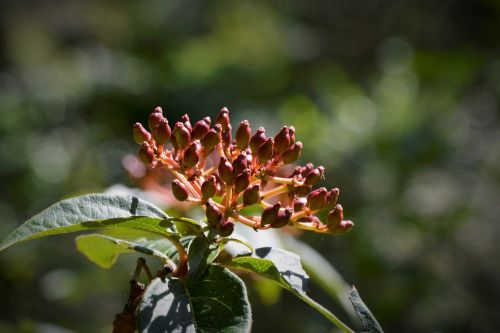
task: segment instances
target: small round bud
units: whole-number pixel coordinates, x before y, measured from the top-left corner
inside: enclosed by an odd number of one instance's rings
[[[294,212],[298,212],[303,210],[306,205],[306,200],[305,200],[302,198],[298,198],[293,201]]]
[[[314,169],[314,167],[313,163],[308,162],[305,166],[301,167],[301,173],[302,177],[306,177],[309,172]]]
[[[164,117],[163,116],[163,112],[161,107],[156,107],[153,112],[149,115],[148,120],[148,125],[151,132],[155,132],[154,131],[155,128]]]
[[[312,210],[319,210],[323,208],[324,208],[325,203],[325,199],[328,192],[325,187],[321,187],[321,188],[315,190],[310,193],[307,198],[307,206]]]
[[[279,211],[276,219],[272,225],[273,228],[281,228],[289,224],[291,216],[292,216],[292,210],[288,208],[282,211]]]
[[[184,155],[183,161],[183,165],[188,168],[191,168],[195,166],[199,161],[200,155],[199,157],[199,152],[200,148],[198,142],[194,142],[189,145],[189,146],[185,152]]]
[[[253,155],[257,155],[259,148],[266,140],[265,130],[263,127],[259,127],[256,132],[251,138],[249,143],[251,151]]]
[[[278,216],[278,213],[281,207],[281,204],[282,203],[278,202],[274,204],[274,205],[263,210],[261,217],[261,225],[274,224]]]
[[[180,201],[184,201],[188,199],[188,191],[186,188],[179,180],[175,179],[172,183],[172,191],[174,195],[175,198]]]
[[[218,172],[220,177],[226,184],[230,185],[234,183],[233,169],[232,165],[228,162],[227,158],[221,156],[218,168]]]
[[[189,131],[182,122],[177,122],[174,129],[173,133],[175,137],[176,141],[177,144],[180,149],[182,149],[186,148],[190,141],[190,135]]]
[[[234,229],[234,223],[230,221],[225,221],[219,225],[219,235],[222,237],[227,237],[231,235],[233,233]]]
[[[290,148],[290,139],[289,130],[285,125],[275,137],[274,140],[274,148],[276,153],[278,154],[282,154]]]
[[[235,185],[235,191],[238,193],[242,192],[247,189],[250,183],[250,178],[251,172],[249,169],[245,169],[243,172],[236,176],[234,181]]]
[[[272,159],[272,158],[274,151],[274,142],[273,138],[268,138],[259,148],[257,153],[257,157],[260,163],[263,164]]]
[[[353,228],[354,224],[352,221],[348,220],[342,220],[338,225],[334,226],[330,226],[328,227],[328,231],[332,234],[336,235],[341,234],[343,234],[349,231]]]
[[[229,124],[222,134],[222,140],[224,147],[229,147],[232,142],[232,128],[230,124]]]
[[[220,111],[216,119],[216,124],[220,124],[223,131],[225,131],[230,123],[229,112],[229,110],[225,107],[223,107]]]
[[[147,142],[143,142],[140,149],[139,150],[138,156],[141,161],[145,164],[147,165],[151,164],[154,160],[155,156],[153,149],[151,148]]]
[[[257,183],[251,187],[245,190],[243,194],[243,204],[246,206],[252,205],[256,203],[260,200],[260,187]]]
[[[206,135],[205,135],[201,141],[203,148],[207,151],[209,151],[215,148],[218,143],[220,142],[220,137],[221,127],[218,123],[214,128],[210,129]]]
[[[337,204],[333,210],[329,212],[327,219],[327,223],[329,227],[335,227],[339,225],[343,219],[343,209],[341,205]]]
[[[300,156],[302,150],[303,144],[300,142],[296,142],[285,152],[283,153],[282,158],[282,159],[285,164],[289,164],[294,162],[298,160]]]
[[[333,188],[328,192],[326,197],[325,200],[325,208],[330,208],[330,209],[334,208],[337,203],[337,202],[339,195],[339,189],[337,188]]]
[[[207,200],[212,197],[214,196],[217,191],[216,178],[212,174],[212,176],[203,182],[201,186],[202,198],[203,200]]]
[[[245,120],[240,123],[240,125],[237,130],[236,135],[236,144],[239,149],[242,150],[246,149],[250,141],[251,133],[251,129],[247,120]]]
[[[197,140],[203,138],[210,130],[210,118],[206,117],[206,118],[195,123],[195,124],[191,132],[191,140]],[[204,119],[208,118],[208,124],[206,120]]]
[[[321,166],[318,167],[310,171],[307,175],[304,182],[307,185],[313,185],[320,181],[322,178],[324,174],[325,168]]]
[[[188,114],[184,114],[180,119],[180,120],[188,130],[190,133],[192,130],[192,128]]]
[[[243,153],[239,154],[233,162],[232,164],[233,168],[233,172],[234,174],[238,174],[240,173],[248,167],[248,162],[247,158],[246,153],[242,152]]]
[[[167,118],[163,118],[155,128],[154,132],[153,133],[153,137],[157,144],[159,145],[163,145],[167,142],[171,135],[171,129],[169,125]]]
[[[223,216],[222,214],[215,204],[210,200],[209,200],[205,203],[206,211],[207,223],[210,225],[214,226],[218,226],[219,225],[221,221]]]
[[[149,142],[151,139],[151,134],[139,123],[134,124],[133,135],[134,141],[138,144],[142,144],[144,141]]]

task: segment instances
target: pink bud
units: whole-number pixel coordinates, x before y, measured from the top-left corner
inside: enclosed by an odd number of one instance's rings
[[[290,219],[292,215],[292,210],[287,208],[288,209],[282,210],[284,211],[279,211],[276,219],[272,225],[273,228],[281,228],[287,225],[290,221]]]
[[[264,225],[271,224],[275,223],[276,219],[277,219],[279,210],[281,208],[281,204],[282,203],[278,202],[274,204],[274,205],[263,210],[261,217],[261,224]]]
[[[333,210],[329,212],[327,219],[327,223],[329,227],[335,227],[339,225],[343,219],[343,209],[341,205],[337,204]]]
[[[208,132],[201,141],[203,148],[207,151],[209,151],[215,148],[218,143],[220,142],[220,138],[221,126],[218,124],[208,131]]]
[[[173,133],[175,137],[176,141],[177,144],[180,149],[184,149],[189,144],[190,140],[190,135],[189,131],[182,122],[177,122],[174,129]]]
[[[233,233],[234,229],[234,223],[230,221],[224,221],[219,227],[219,235],[222,237],[227,237],[231,235]]]
[[[242,150],[246,149],[250,141],[251,133],[251,129],[247,120],[245,120],[240,123],[240,125],[237,130],[236,135],[236,144],[239,149]]]
[[[257,157],[260,163],[263,164],[272,159],[272,158],[274,151],[274,142],[273,138],[268,138],[259,148],[257,153]]]
[[[300,197],[308,195],[311,189],[311,186],[307,185],[304,185],[300,186],[296,186],[294,189],[294,193],[298,196]]]
[[[330,208],[330,209],[334,208],[337,203],[337,202],[339,195],[339,189],[337,188],[333,188],[328,192],[326,197],[325,200],[325,208]]]
[[[199,152],[200,148],[198,142],[194,142],[189,145],[189,146],[185,152],[184,155],[183,161],[183,165],[188,168],[191,168],[195,166],[198,162],[200,157],[199,156]]]
[[[256,203],[260,200],[260,187],[257,183],[251,187],[245,190],[243,194],[243,204],[246,206],[252,205]]]
[[[265,129],[263,127],[259,127],[255,134],[251,137],[249,145],[252,153],[254,156],[257,155],[258,150],[261,145],[266,141]]]
[[[289,128],[290,144],[293,145],[295,143],[296,139],[295,134],[295,130],[294,126],[290,126],[287,128]]]
[[[239,154],[233,162],[232,164],[233,168],[233,173],[238,174],[240,173],[248,167],[248,162],[247,158],[246,153],[243,152]]]
[[[307,198],[307,206],[312,210],[319,210],[323,208],[325,204],[325,199],[328,192],[325,187],[321,187],[321,188],[315,190],[310,193]]]
[[[143,142],[143,144],[142,144],[138,154],[139,158],[143,163],[147,165],[151,164],[154,160],[155,156],[153,149],[151,148],[147,142]]]
[[[138,144],[142,144],[144,141],[149,142],[151,139],[151,134],[139,123],[134,124],[133,135],[134,141]]]
[[[313,185],[320,181],[322,178],[324,174],[325,168],[321,166],[318,167],[310,171],[307,175],[305,179],[304,183],[308,185]]]
[[[234,183],[233,169],[232,165],[228,162],[227,158],[221,156],[218,168],[218,172],[220,177],[226,184],[230,185]]]
[[[238,193],[242,192],[247,189],[250,183],[250,175],[251,173],[249,169],[245,169],[243,172],[236,176],[234,181],[235,185],[235,191]]]
[[[274,147],[275,151],[277,154],[281,154],[288,150],[290,147],[290,139],[289,130],[285,125],[278,133],[274,138]]]
[[[154,129],[164,117],[163,116],[163,112],[161,107],[156,107],[153,112],[149,115],[148,120],[148,125],[151,132],[155,131],[154,130]]]
[[[306,204],[306,202],[305,200],[301,198],[298,198],[293,201],[293,203],[294,211],[297,212],[302,211],[304,208]]]
[[[215,204],[210,200],[209,200],[205,203],[206,211],[207,223],[210,225],[214,226],[218,226],[219,225],[221,221],[223,216],[222,214]]]
[[[230,123],[229,112],[229,110],[225,107],[223,107],[220,111],[216,119],[216,124],[220,124],[223,131],[225,131]]]
[[[291,146],[290,147],[287,151],[283,153],[282,158],[284,164],[289,164],[294,162],[298,160],[300,156],[302,149],[303,146],[301,142],[297,142]]]
[[[228,124],[227,128],[223,131],[222,136],[222,140],[224,147],[228,148],[231,145],[232,141],[232,128],[230,124]]]
[[[209,118],[207,117],[204,119],[197,122],[196,122],[191,132],[191,139],[193,140],[197,140],[202,138],[209,132],[210,128],[210,118]],[[208,124],[207,122],[207,118],[208,118]]]
[[[172,183],[172,191],[174,195],[175,198],[180,201],[184,201],[187,200],[188,196],[188,192],[186,188],[179,180],[175,179]]]
[[[157,144],[159,145],[163,145],[167,142],[171,135],[171,129],[166,118],[163,118],[155,128],[154,132],[153,133],[153,137]]]
[[[215,195],[215,194],[217,190],[216,180],[215,176],[211,175],[210,178],[204,181],[201,186],[202,198],[203,200],[207,200]]]
[[[192,130],[192,128],[188,114],[184,114],[180,119],[180,120],[188,130],[190,133]]]

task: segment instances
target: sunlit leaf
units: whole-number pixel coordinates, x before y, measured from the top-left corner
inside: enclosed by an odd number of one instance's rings
[[[215,243],[211,243],[202,233],[202,235],[195,237],[191,242],[188,249],[188,267],[189,277],[191,281],[195,281],[198,277],[202,275],[207,268],[215,259],[219,254],[221,250],[221,244]]]

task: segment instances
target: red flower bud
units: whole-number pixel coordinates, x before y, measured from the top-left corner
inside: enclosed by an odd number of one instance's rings
[[[287,151],[283,153],[282,158],[284,164],[289,164],[294,162],[298,160],[300,156],[302,149],[303,146],[301,142],[297,142],[291,146],[290,147]]]
[[[198,142],[194,142],[189,145],[189,146],[185,152],[184,155],[183,161],[183,165],[188,168],[191,168],[195,166],[199,161],[199,152],[200,148]]]
[[[302,211],[306,204],[306,201],[302,198],[298,198],[293,201],[294,212],[297,212]]]
[[[252,205],[256,203],[260,200],[260,187],[257,183],[251,187],[245,190],[243,194],[243,204],[246,206]]]
[[[257,153],[257,157],[260,163],[263,164],[270,160],[271,160],[272,156],[273,156],[274,150],[273,145],[274,147],[274,142],[273,138],[268,138],[259,148]]]
[[[337,204],[333,210],[329,212],[327,219],[327,223],[329,227],[335,227],[339,225],[343,219],[343,209],[341,205]]]
[[[184,149],[189,144],[190,140],[190,135],[189,131],[182,122],[177,122],[174,129],[173,133],[175,137],[176,141],[177,144],[180,149]]]
[[[216,124],[220,124],[223,131],[225,131],[230,123],[229,112],[229,110],[225,107],[223,107],[220,111],[216,119]]]
[[[227,237],[231,235],[233,233],[234,229],[234,223],[230,221],[224,221],[219,227],[219,235],[222,237]]]
[[[295,134],[295,130],[294,126],[289,126],[288,129],[289,129],[290,143],[292,146],[295,143],[296,139]]]
[[[243,153],[239,154],[233,162],[232,164],[233,168],[233,172],[234,174],[238,174],[240,173],[248,167],[248,162],[246,153],[242,152]]]
[[[239,149],[242,150],[246,149],[250,141],[251,133],[251,129],[247,120],[245,120],[240,123],[240,125],[237,130],[236,135],[236,144]]]
[[[218,124],[208,131],[208,132],[201,141],[203,147],[206,151],[210,151],[215,148],[218,143],[220,142],[220,138],[221,126]]]
[[[142,144],[144,141],[149,142],[151,139],[151,134],[139,123],[134,124],[133,135],[134,141],[138,144]]]
[[[148,125],[151,132],[155,132],[154,131],[155,128],[164,117],[163,116],[163,112],[161,107],[156,107],[153,112],[149,115],[148,120]]]
[[[184,114],[180,119],[180,120],[188,130],[190,133],[192,130],[192,128],[188,114]]]
[[[163,145],[167,142],[171,135],[171,129],[166,118],[163,118],[155,128],[154,132],[153,133],[153,137],[157,144],[159,145]]]
[[[278,154],[282,154],[290,148],[290,139],[289,130],[285,125],[278,133],[274,138],[274,148],[276,153]]]
[[[232,128],[230,124],[229,124],[222,134],[222,140],[224,147],[228,147],[231,145],[232,141]]]
[[[266,140],[265,130],[263,127],[259,127],[255,134],[251,137],[249,145],[250,145],[250,148],[253,155],[257,155],[259,148]]]
[[[235,185],[235,191],[238,193],[242,192],[247,189],[250,183],[250,178],[251,172],[249,169],[245,169],[243,172],[236,176],[234,181]]]
[[[281,204],[282,203],[278,202],[274,204],[274,205],[263,210],[261,217],[261,224],[264,225],[271,224],[275,223],[276,219],[277,219],[279,210],[281,208]]]
[[[191,140],[197,140],[202,138],[209,132],[210,128],[210,124],[211,122],[209,117],[205,117],[204,119],[197,122],[195,124],[191,132]]]
[[[147,165],[151,164],[154,160],[155,156],[153,149],[151,148],[147,142],[143,142],[143,144],[142,144],[138,154],[139,158],[143,163]]]
[[[313,185],[320,181],[322,178],[324,174],[325,168],[321,166],[318,167],[310,171],[307,175],[305,179],[304,183],[308,185]]]
[[[172,183],[172,191],[174,195],[175,198],[180,201],[183,201],[187,200],[188,196],[188,191],[186,188],[179,180],[175,179]]]
[[[308,195],[308,194],[311,190],[311,186],[307,185],[301,185],[303,186],[298,186],[294,188],[294,193],[298,196],[300,197]]]
[[[324,208],[325,203],[325,199],[328,192],[325,187],[321,187],[321,188],[315,190],[310,193],[307,198],[307,206],[312,210],[319,210],[323,208]]]
[[[220,177],[226,184],[230,185],[234,183],[233,169],[232,165],[228,162],[227,158],[221,156],[218,168],[218,172]]]
[[[314,169],[314,165],[313,164],[309,162],[305,166],[301,167],[301,173],[302,177],[306,177],[309,172]]]
[[[336,234],[336,235],[345,233],[352,229],[354,225],[354,224],[352,221],[348,220],[342,220],[338,225],[334,226],[329,226],[328,229],[331,234]]]
[[[325,199],[325,208],[329,208],[330,209],[334,208],[337,203],[337,202],[339,195],[339,189],[337,188],[332,188],[327,194],[327,195]]]
[[[281,228],[287,225],[290,221],[290,219],[292,215],[292,210],[288,208],[282,211],[279,211],[276,219],[272,225],[273,228]]]
[[[204,181],[201,186],[202,198],[203,200],[207,200],[215,195],[215,194],[217,190],[216,180],[215,176],[211,175],[210,178]]]
[[[210,200],[205,203],[206,211],[207,223],[210,225],[214,226],[218,226],[219,225],[221,221],[223,216],[222,214],[215,204]]]

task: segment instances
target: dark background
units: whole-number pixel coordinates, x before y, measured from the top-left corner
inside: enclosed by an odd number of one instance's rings
[[[357,224],[351,233],[337,238],[305,233],[301,238],[323,253],[349,283],[354,283],[387,332],[491,332],[500,331],[499,247],[500,181],[500,128],[498,104],[500,93],[500,2],[493,0],[471,1],[203,1],[195,0],[161,1],[25,1],[1,0],[0,5],[0,231],[1,238],[27,218],[63,197],[102,191],[117,183],[135,187],[122,166],[123,157],[137,150],[130,135],[135,121],[144,122],[155,105],[162,105],[171,123],[187,112],[195,121],[207,115],[214,117],[222,105],[231,108],[233,126],[247,117],[255,128],[264,124],[271,134],[284,124],[294,125],[305,146],[302,160],[326,166],[326,185],[340,187],[346,216]],[[109,272],[95,266],[74,250],[73,235],[35,240],[0,253],[0,332],[53,333],[76,332],[110,332],[113,315],[122,309],[134,258],[122,258]],[[333,332],[330,323],[287,293],[273,306],[262,305],[250,287],[254,311],[254,332]],[[313,284],[312,295],[329,308],[336,310],[338,305]]]

